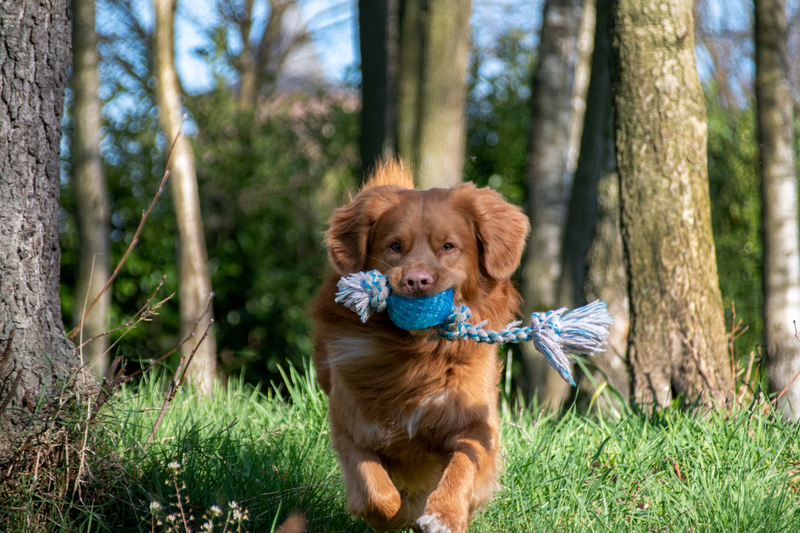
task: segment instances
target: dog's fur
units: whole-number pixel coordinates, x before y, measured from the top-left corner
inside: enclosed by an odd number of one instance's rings
[[[364,518],[377,531],[395,530],[410,525],[419,531],[431,533],[465,533],[473,511],[487,502],[495,489],[500,446],[498,439],[498,387],[500,367],[495,347],[463,340],[453,342],[430,338],[433,329],[409,333],[393,325],[385,313],[376,313],[363,325],[356,313],[333,301],[340,276],[376,268],[387,276],[393,291],[404,296],[423,296],[454,288],[456,304],[467,304],[473,311],[473,321],[489,320],[488,328],[503,327],[519,309],[520,299],[509,278],[518,265],[529,227],[527,217],[491,189],[479,189],[468,183],[449,189],[414,190],[411,175],[399,162],[390,161],[377,169],[362,191],[346,206],[333,212],[327,237],[330,261],[335,272],[326,279],[311,308],[317,325],[314,360],[320,385],[330,398],[331,441],[338,452],[346,486],[348,512]]]

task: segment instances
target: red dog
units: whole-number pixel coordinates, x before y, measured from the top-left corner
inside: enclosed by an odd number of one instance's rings
[[[489,328],[500,329],[519,311],[519,295],[508,279],[517,267],[529,228],[527,217],[492,190],[467,183],[451,189],[413,190],[412,176],[399,162],[389,162],[379,168],[350,204],[333,212],[327,234],[330,261],[336,273],[328,276],[312,306],[317,326],[314,360],[320,384],[330,399],[331,444],[338,452],[346,486],[348,512],[365,519],[377,531],[395,530],[411,525],[418,531],[430,533],[464,533],[475,509],[487,503],[495,489],[500,446],[498,436],[498,385],[500,370],[495,347],[468,341],[429,340],[432,330],[407,332],[390,322],[386,313],[375,313],[364,325],[357,314],[334,302],[338,278],[358,271],[376,269],[387,275],[392,290],[402,296],[427,296],[453,287],[456,303],[470,306],[474,321],[489,320]]]

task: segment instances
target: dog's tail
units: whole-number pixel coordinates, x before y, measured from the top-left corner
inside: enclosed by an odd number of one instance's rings
[[[407,189],[414,189],[413,173],[409,167],[405,165],[401,159],[397,158],[388,158],[377,166],[363,186],[361,190],[365,190],[373,187],[387,185],[395,185]]]

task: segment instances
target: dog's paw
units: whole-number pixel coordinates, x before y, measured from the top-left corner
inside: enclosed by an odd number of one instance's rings
[[[431,514],[425,514],[418,519],[416,523],[418,531],[422,533],[453,533],[450,528],[441,521],[441,517],[436,513]]]

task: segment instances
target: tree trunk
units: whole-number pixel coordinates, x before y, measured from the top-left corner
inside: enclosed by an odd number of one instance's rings
[[[109,210],[108,191],[100,151],[101,105],[98,94],[97,63],[97,35],[95,29],[95,0],[73,0],[73,33],[74,59],[72,76],[74,131],[73,142],[71,151],[74,159],[73,172],[75,183],[75,195],[80,241],[76,295],[73,313],[75,322],[79,324],[85,311],[84,302],[88,296],[88,304],[99,293],[109,276]],[[111,299],[111,291],[107,290],[97,302],[84,322],[78,341],[91,339],[107,330],[107,320]],[[85,346],[82,350],[82,358],[98,376],[102,376],[108,364],[108,357],[104,354],[108,347],[108,336],[103,336]]]
[[[434,187],[451,187],[461,182],[466,138],[465,100],[466,96],[465,82],[467,56],[470,33],[470,18],[471,0],[422,0],[423,8],[420,13],[423,42],[418,104],[416,145],[414,167],[418,185],[422,190]]]
[[[525,304],[525,317],[533,311],[554,309],[559,306],[556,290],[561,271],[562,247],[574,167],[570,168],[570,136],[573,112],[572,100],[576,67],[578,63],[578,39],[582,16],[582,0],[546,0],[544,7],[537,66],[533,76],[531,105],[532,111],[526,178],[528,193],[526,207],[532,228],[522,269],[522,293]],[[536,352],[529,343],[522,343],[521,348],[526,377],[526,397],[536,394],[541,404],[557,408],[569,393],[569,385],[551,370],[545,358]]]
[[[400,6],[399,20],[400,24],[399,30],[398,71],[398,86],[396,118],[397,122],[397,154],[408,163],[414,163],[417,143],[419,100],[420,93],[422,66],[422,24],[420,14],[424,0],[399,0]]]
[[[583,133],[565,230],[561,277],[559,281],[558,301],[570,307],[577,307],[596,299],[604,300],[615,323],[610,329],[607,349],[590,359],[600,370],[593,376],[598,383],[607,380],[624,398],[628,396],[630,383],[626,354],[629,320],[627,281],[624,267],[619,215],[619,178],[616,172],[611,84],[609,64],[611,49],[608,27],[610,0],[598,0],[596,6],[595,38]],[[586,379],[578,384],[581,389],[593,393]]]
[[[793,103],[788,68],[786,0],[755,0],[756,84],[759,141],[761,152],[761,165],[764,244],[764,329],[767,352],[767,369],[771,389],[775,392],[783,390],[800,371],[800,341],[794,337],[794,321],[800,319],[800,253],[798,237],[798,206],[793,127]],[[797,379],[781,399],[781,405],[790,417],[789,404],[798,418],[800,411],[800,379]]]
[[[177,141],[172,155],[170,181],[179,232],[179,287],[181,326],[181,336],[185,338],[192,330],[205,308],[211,289],[210,279],[207,269],[208,258],[202,222],[193,153],[190,143],[185,135],[181,135]],[[161,110],[159,121],[170,143],[177,135],[181,121],[181,91],[174,65],[174,17],[177,0],[155,0],[155,20],[156,34],[154,55],[158,80],[156,91],[157,103]],[[197,350],[188,371],[204,392],[211,393],[217,365],[215,334],[212,326],[207,337]],[[208,326],[213,314],[210,309],[197,326],[197,335],[183,346],[182,353],[186,358],[192,352]]]
[[[561,252],[561,274],[557,282],[556,301],[571,308],[586,304],[583,290],[587,266],[587,256],[595,230],[597,211],[597,183],[606,160],[608,132],[606,127],[611,116],[610,71],[608,67],[610,45],[607,33],[607,20],[608,0],[588,0],[585,4],[582,28],[589,26],[595,32],[592,40],[589,88],[581,91],[576,87],[577,101],[586,102],[586,113],[573,113],[571,130],[576,130],[575,124],[578,118],[583,119],[582,135],[564,229],[563,248]],[[577,72],[581,70],[579,60]],[[584,100],[579,99],[582,93]]]
[[[0,5],[0,95],[0,254],[0,406],[10,396],[10,402],[0,417],[0,457],[5,456],[16,436],[25,427],[40,396],[79,364],[75,348],[66,338],[63,327],[59,296],[60,251],[59,242],[60,143],[64,93],[71,59],[71,33],[69,3],[65,0],[42,0],[34,3],[23,0],[5,0]],[[8,340],[14,330],[13,342]]]
[[[252,13],[254,0],[245,0],[245,17],[237,21],[242,35],[243,49],[239,62],[240,76],[240,92],[238,102],[238,107],[241,112],[252,113],[256,107],[261,89],[265,71],[270,72],[276,76],[286,56],[299,40],[295,37],[284,43],[286,37],[283,32],[284,16],[290,7],[296,6],[295,1],[269,0],[270,7],[269,16],[262,33],[254,50],[251,44]]]
[[[596,354],[593,358],[593,362],[601,372],[594,376],[596,381],[601,381],[602,374],[606,376],[610,385],[614,387],[627,402],[631,386],[629,367],[627,359],[627,349],[630,320],[628,289],[628,280],[624,262],[624,255],[620,223],[619,177],[616,171],[616,156],[613,143],[613,113],[607,113],[607,144],[605,161],[597,186],[597,218],[596,229],[587,259],[589,267],[585,284],[586,297],[590,302],[596,299],[605,300],[609,312],[614,320],[614,325],[610,327],[606,351]],[[587,384],[582,382],[578,385],[583,389],[590,390]]]
[[[399,13],[399,0],[359,0],[359,33],[361,58],[362,90],[361,131],[360,145],[362,173],[365,179],[378,160],[395,155],[396,150],[398,61],[399,31],[398,23]]]
[[[621,188],[623,242],[626,250],[632,320],[628,354],[633,370],[633,393],[635,402],[666,407],[674,397],[684,393],[686,402],[711,396],[724,401],[731,387],[731,370],[726,351],[726,338],[711,225],[707,173],[705,104],[695,65],[692,8],[692,0],[666,0],[659,3],[617,0],[615,13],[614,78],[617,159]]]

